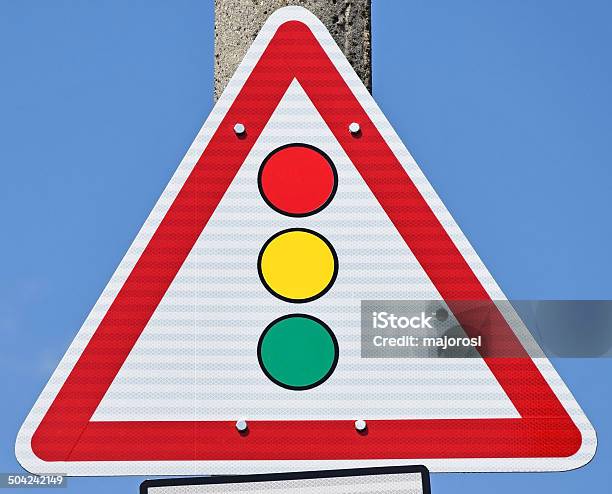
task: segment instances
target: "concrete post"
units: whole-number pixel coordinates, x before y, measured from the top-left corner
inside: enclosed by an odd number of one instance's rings
[[[324,23],[368,89],[371,90],[371,0],[215,0],[215,100],[219,97],[236,68],[267,18],[277,9],[289,5],[299,5],[308,9]]]

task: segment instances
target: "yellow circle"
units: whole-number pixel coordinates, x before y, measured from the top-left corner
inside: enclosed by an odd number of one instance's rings
[[[267,241],[260,254],[258,267],[261,278],[267,288],[275,295],[284,300],[295,302],[305,302],[314,299],[326,292],[334,281],[337,271],[337,259],[332,246],[324,237],[310,230],[294,229],[279,233]]]

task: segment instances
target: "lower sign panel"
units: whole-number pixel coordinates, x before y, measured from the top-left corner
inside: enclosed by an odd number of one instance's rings
[[[423,466],[405,466],[403,467],[389,467],[288,473],[235,476],[215,476],[199,478],[148,480],[141,484],[140,494],[209,494],[222,492],[248,494],[259,494],[277,492],[296,494],[334,493],[353,494],[366,494],[370,493],[383,494],[401,493],[406,494],[430,494],[429,471]]]

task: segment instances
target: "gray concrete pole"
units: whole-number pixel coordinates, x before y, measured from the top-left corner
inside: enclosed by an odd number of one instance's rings
[[[371,0],[215,0],[215,100],[219,97],[252,42],[267,18],[278,8],[289,5],[299,5],[308,9],[324,23],[368,89],[371,90]]]

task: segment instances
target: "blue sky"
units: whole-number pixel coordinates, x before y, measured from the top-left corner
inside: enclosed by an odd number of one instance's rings
[[[212,1],[0,2],[0,167],[3,185],[0,200],[3,234],[0,249],[0,330],[5,344],[0,348],[1,390],[5,403],[0,410],[0,472],[19,471],[12,449],[19,426],[212,107],[213,27]],[[612,209],[610,139],[612,134],[611,5],[605,1],[464,2],[373,1],[373,76],[374,96],[506,294],[511,298],[612,299],[609,213]],[[611,482],[610,360],[565,359],[554,363],[594,424],[599,436],[598,454],[588,466],[574,472],[545,474],[433,474],[433,492],[509,493],[599,491]],[[72,492],[136,492],[140,478],[69,479]]]

